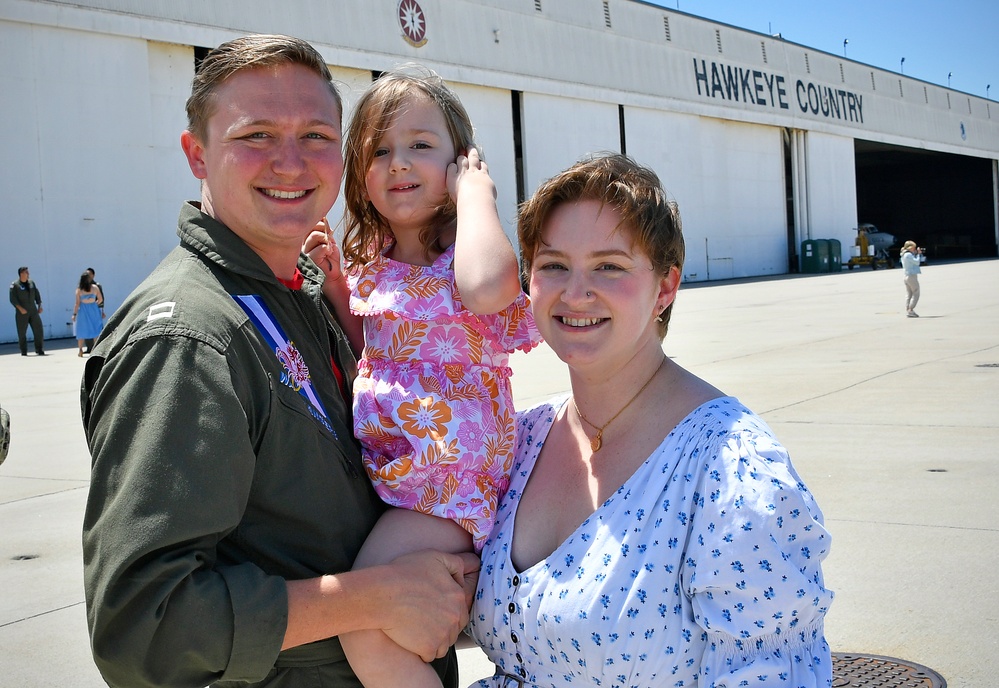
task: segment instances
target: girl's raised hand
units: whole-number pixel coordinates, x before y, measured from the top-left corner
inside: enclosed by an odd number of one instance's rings
[[[364,344],[361,318],[352,314],[349,309],[349,289],[342,268],[340,252],[327,220],[325,216],[307,237],[301,250],[311,258],[325,275],[322,291],[323,295],[332,307],[336,317],[348,340],[355,356],[359,356]]]
[[[455,163],[449,165],[447,171],[447,189],[453,201],[457,202],[459,189],[486,194],[489,201],[494,201],[497,195],[495,185],[489,175],[486,163],[482,161],[476,148],[471,146],[465,155],[459,155]]]
[[[517,256],[504,232],[498,213],[496,187],[476,149],[472,147],[447,168],[448,190],[454,200],[457,211],[454,267],[456,284],[464,305],[470,311],[479,315],[499,313],[517,298],[520,292],[520,285]]]
[[[332,234],[327,218],[323,217],[306,239],[301,250],[308,255],[324,273],[328,282],[337,281],[342,277],[341,264],[341,255]]]

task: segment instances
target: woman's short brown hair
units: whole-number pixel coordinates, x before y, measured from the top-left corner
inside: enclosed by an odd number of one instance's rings
[[[677,204],[668,198],[656,173],[622,154],[601,154],[581,161],[543,183],[529,200],[522,204],[519,211],[518,232],[525,279],[529,276],[534,259],[543,241],[543,231],[549,217],[555,208],[563,204],[586,200],[595,200],[615,210],[622,218],[620,227],[628,230],[636,244],[649,258],[656,273],[665,276],[674,266],[682,273],[685,251],[681,221]],[[666,337],[672,303],[661,313],[660,338]]]
[[[214,96],[217,89],[223,82],[237,72],[247,69],[288,64],[299,64],[313,71],[327,82],[342,118],[342,100],[332,80],[332,76],[323,58],[315,48],[304,40],[284,35],[263,35],[259,34],[241,37],[222,44],[207,53],[198,68],[192,83],[192,92],[187,101],[188,130],[198,139],[204,142],[208,120],[214,111]]]

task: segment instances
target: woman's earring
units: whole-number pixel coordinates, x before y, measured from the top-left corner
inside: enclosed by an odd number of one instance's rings
[[[659,315],[655,318],[656,322],[661,323],[663,322],[662,317],[663,312],[664,314],[665,309],[665,307],[663,310],[659,312]]]
[[[587,298],[592,298],[592,293],[591,291],[587,291],[586,294]]]

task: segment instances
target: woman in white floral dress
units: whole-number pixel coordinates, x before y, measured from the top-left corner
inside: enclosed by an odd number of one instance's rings
[[[496,674],[479,686],[684,686],[830,686],[832,666],[822,624],[833,595],[824,586],[820,565],[831,545],[820,511],[766,423],[738,402],[667,359],[662,344],[679,285],[684,253],[677,205],[668,201],[656,175],[623,156],[609,155],[582,162],[545,183],[522,210],[519,230],[536,323],[548,344],[569,367],[572,393],[519,413],[516,458],[509,490],[500,505],[497,524],[485,546],[470,631],[496,666]]]

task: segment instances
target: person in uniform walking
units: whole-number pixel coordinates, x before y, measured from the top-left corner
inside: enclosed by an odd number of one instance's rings
[[[29,324],[32,330],[35,351],[40,356],[44,356],[44,338],[42,322],[40,316],[43,311],[40,293],[30,276],[29,267],[23,266],[18,269],[19,279],[10,284],[10,302],[16,310],[15,318],[20,352],[22,356],[27,356],[27,342],[26,335]]]

